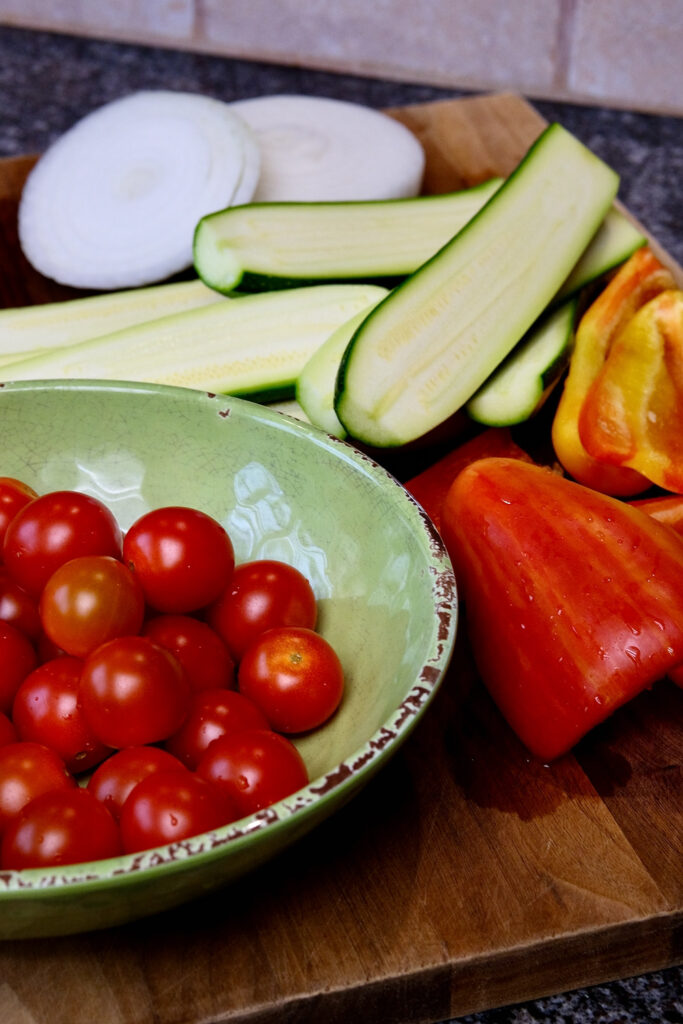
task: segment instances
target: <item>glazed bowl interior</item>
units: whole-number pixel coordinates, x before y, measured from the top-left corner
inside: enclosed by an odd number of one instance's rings
[[[346,693],[340,709],[324,727],[295,740],[309,768],[310,786],[272,808],[185,843],[87,865],[0,874],[0,938],[57,934],[116,924],[169,907],[231,880],[268,859],[348,800],[402,743],[428,705],[445,672],[453,647],[457,622],[457,593],[448,556],[428,520],[406,491],[386,472],[354,448],[302,423],[245,401],[180,388],[82,381],[8,384],[0,388],[0,422],[3,440],[0,475],[20,478],[38,490],[77,489],[99,497],[112,509],[124,530],[147,509],[169,504],[194,506],[214,516],[229,530],[238,561],[271,556],[292,563],[310,579],[319,602],[319,630],[335,646],[346,672]]]

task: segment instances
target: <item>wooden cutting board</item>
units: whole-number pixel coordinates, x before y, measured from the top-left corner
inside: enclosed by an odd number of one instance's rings
[[[683,959],[683,825],[682,814],[683,694],[664,681],[613,716],[569,755],[548,768],[531,761],[498,714],[474,672],[462,631],[450,671],[430,711],[396,758],[349,806],[280,858],[230,888],[175,911],[114,930],[67,938],[0,944],[0,1020],[5,1024],[195,1024],[202,1022],[403,1022],[432,1021],[680,963]],[[428,153],[427,192],[445,191],[511,171],[544,124],[538,114],[518,97],[507,95],[437,103],[393,112],[420,136]],[[0,305],[59,299],[67,295],[32,272],[21,258],[16,242],[16,202],[31,159],[0,161]]]

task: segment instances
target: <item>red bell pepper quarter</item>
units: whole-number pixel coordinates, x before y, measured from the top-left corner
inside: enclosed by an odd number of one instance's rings
[[[677,534],[639,509],[567,479],[546,468],[502,457],[478,461],[457,475],[443,507],[442,530],[463,596],[468,630],[478,671],[501,711],[527,748],[537,757],[548,762],[567,752],[593,727],[683,661],[683,543]]]
[[[514,441],[508,428],[488,428],[452,450],[436,462],[405,483],[405,487],[422,506],[438,529],[440,529],[442,508],[449,489],[458,473],[473,462],[481,458],[494,456],[515,458],[532,461],[531,456]]]

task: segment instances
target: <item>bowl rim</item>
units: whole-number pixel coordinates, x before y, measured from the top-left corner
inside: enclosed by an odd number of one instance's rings
[[[271,423],[303,436],[349,462],[381,485],[396,488],[394,493],[421,533],[431,582],[432,606],[438,624],[417,676],[403,700],[364,743],[324,774],[276,804],[213,830],[189,838],[136,853],[123,854],[116,857],[56,867],[0,871],[0,902],[38,896],[42,899],[95,892],[119,881],[174,875],[190,863],[201,866],[223,857],[226,851],[239,851],[255,836],[275,835],[300,816],[332,799],[343,801],[352,795],[361,782],[369,778],[405,740],[421,718],[441,684],[453,654],[459,616],[459,597],[454,571],[445,544],[425,510],[389,470],[348,441],[330,435],[312,425],[243,398],[175,386],[121,381],[82,380],[0,382],[0,403],[4,392],[66,391],[110,391],[140,394],[176,395],[183,392],[205,398],[222,400],[248,417]]]

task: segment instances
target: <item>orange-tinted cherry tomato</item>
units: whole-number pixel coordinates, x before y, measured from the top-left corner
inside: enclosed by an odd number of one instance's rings
[[[67,653],[79,657],[85,657],[102,644],[114,638],[138,633],[143,623],[145,608],[144,594],[136,577],[122,562],[109,556],[83,556],[68,561],[58,568],[47,581],[41,595],[39,606],[40,616],[45,634],[60,648]]]
[[[313,629],[316,623],[317,605],[313,589],[305,576],[292,566],[278,560],[256,560],[242,563],[235,568],[230,586],[207,610],[207,621],[224,639],[235,661],[239,661],[252,642],[267,629],[282,626],[300,626]]]

